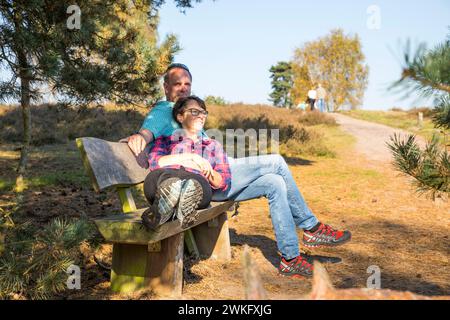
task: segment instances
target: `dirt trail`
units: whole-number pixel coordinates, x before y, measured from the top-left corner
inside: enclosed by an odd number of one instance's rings
[[[325,158],[313,159],[309,165],[295,163],[290,165],[292,173],[309,206],[319,219],[334,226],[352,231],[352,241],[344,246],[333,248],[323,248],[308,250],[300,243],[301,251],[313,258],[323,262],[335,287],[340,289],[355,288],[367,288],[369,266],[378,266],[381,271],[381,288],[433,296],[450,295],[449,241],[450,223],[448,216],[450,209],[449,203],[438,203],[417,195],[411,186],[410,179],[401,176],[392,166],[391,154],[385,144],[396,131],[406,135],[404,131],[364,121],[354,119],[338,114],[332,114],[343,130],[357,137],[357,144],[338,149],[336,158]],[[242,260],[245,245],[249,246],[249,253],[261,278],[262,285],[269,299],[301,299],[311,291],[311,281],[278,276],[279,257],[266,198],[262,198],[241,203],[238,216],[229,215],[229,221],[232,255],[231,261],[225,263],[209,259],[196,260],[185,258],[183,299],[241,299],[245,298],[244,276]],[[95,265],[86,272],[93,283],[71,298],[129,299],[166,299],[145,293],[138,293],[128,296],[112,294],[109,289],[109,277],[107,272],[98,270]],[[302,239],[302,231],[298,229],[298,238]]]
[[[382,288],[412,292],[427,295],[448,295],[450,291],[449,252],[449,238],[450,226],[448,218],[449,202],[435,202],[415,194],[409,178],[400,175],[392,166],[392,156],[386,144],[394,133],[408,135],[405,131],[336,114],[332,114],[343,130],[357,137],[357,143],[339,154],[336,159],[321,159],[308,166],[302,165],[290,165],[292,172],[311,209],[323,221],[352,231],[352,242],[342,247],[307,250],[301,245],[301,250],[319,260],[325,259],[330,262],[325,265],[336,288],[366,288],[369,266],[378,266],[382,272]],[[229,220],[233,258],[231,262],[225,265],[206,260],[196,263],[188,269],[190,274],[185,287],[185,298],[202,299],[216,298],[223,299],[244,298],[243,275],[241,260],[244,245],[250,245],[250,254],[255,261],[265,289],[270,299],[299,299],[311,290],[311,282],[281,277],[276,273],[279,261],[266,198],[241,203],[240,214]],[[423,147],[424,141],[419,138],[419,142]],[[299,230],[299,239],[303,236]]]
[[[367,159],[371,161],[392,162],[392,155],[386,144],[395,133],[399,134],[403,137],[408,135],[410,133],[400,129],[394,128],[384,125],[357,119],[340,114],[334,113],[329,114],[335,119],[342,129],[357,138],[357,142],[355,146],[356,151],[364,155]],[[416,137],[421,147],[425,146],[425,141],[420,137]]]

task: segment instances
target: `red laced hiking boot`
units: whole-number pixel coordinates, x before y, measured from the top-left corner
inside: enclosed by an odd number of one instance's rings
[[[331,227],[331,226],[321,223],[318,229],[314,232],[312,232],[305,230],[303,236],[303,242],[306,247],[331,247],[341,245],[351,240],[351,235],[350,231],[344,230],[346,231],[336,230]]]
[[[286,261],[283,257],[281,260],[280,265],[278,269],[281,275],[291,277],[298,278],[302,279],[312,277],[313,273],[313,265],[309,263],[306,259],[301,256],[297,256],[297,257],[290,261]]]

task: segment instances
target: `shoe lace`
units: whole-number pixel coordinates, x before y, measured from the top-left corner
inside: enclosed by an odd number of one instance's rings
[[[303,269],[307,269],[312,271],[313,267],[308,261],[301,256],[298,256],[294,263],[294,267],[297,268]]]
[[[335,236],[337,232],[337,231],[333,229],[330,225],[323,224],[322,235],[324,232],[327,236],[332,235],[330,236]]]

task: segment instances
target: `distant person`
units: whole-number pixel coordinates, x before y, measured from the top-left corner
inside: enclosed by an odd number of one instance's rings
[[[297,109],[299,109],[303,111],[305,111],[307,107],[307,104],[306,103],[302,101],[302,102],[297,105]]]
[[[319,83],[316,91],[317,95],[317,105],[319,109],[320,112],[326,112],[327,110],[325,105],[325,101],[327,93],[320,83]]]
[[[315,103],[317,99],[317,91],[314,89],[312,89],[308,91],[308,101],[310,105],[310,110],[313,111],[315,110]]]

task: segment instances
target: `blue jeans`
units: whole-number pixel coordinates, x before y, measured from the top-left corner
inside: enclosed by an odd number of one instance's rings
[[[319,111],[321,112],[325,112],[327,111],[325,107],[325,103],[324,99],[318,99],[317,103],[318,105]]]
[[[213,201],[221,201],[228,200],[241,201],[259,198],[263,196],[269,200],[270,213],[277,243],[278,249],[286,259],[290,259],[294,258],[300,254],[296,227],[307,230],[315,226],[319,222],[307,205],[297,186],[293,177],[283,157],[275,154],[255,157],[251,157],[235,159],[229,158],[232,178],[231,188],[224,192],[215,192],[212,197]]]

